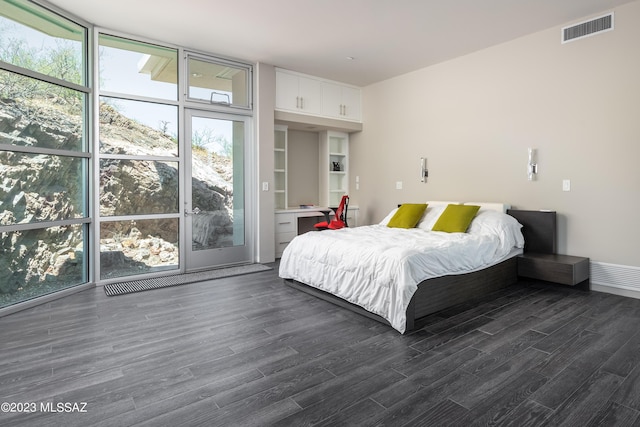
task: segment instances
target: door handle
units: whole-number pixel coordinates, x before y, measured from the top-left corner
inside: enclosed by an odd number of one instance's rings
[[[197,215],[202,211],[197,207],[192,210],[194,211],[188,211],[186,208],[184,212],[185,217],[192,215]]]
[[[219,104],[230,105],[231,103],[229,94],[213,91],[211,93],[210,99],[210,103],[213,104]],[[213,99],[214,95],[222,96],[227,98],[227,101],[214,101]]]

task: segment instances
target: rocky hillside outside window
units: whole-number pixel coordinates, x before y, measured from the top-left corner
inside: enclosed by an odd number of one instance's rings
[[[0,309],[88,282],[87,246],[90,220],[88,205],[89,172],[91,157],[89,152],[87,112],[89,108],[89,99],[86,28],[39,6],[23,0],[0,0],[0,272]]]
[[[100,88],[99,107],[99,200],[100,278],[104,280],[170,270],[178,270],[180,266],[179,235],[180,219],[179,202],[180,168],[178,130],[178,50],[107,34],[100,34],[98,59]]]
[[[253,238],[251,196],[244,184],[252,179],[251,158],[253,102],[251,65],[124,35],[95,27],[41,0],[0,0],[0,272],[0,315],[99,284],[182,273],[252,260]],[[206,126],[198,121],[206,117]]]

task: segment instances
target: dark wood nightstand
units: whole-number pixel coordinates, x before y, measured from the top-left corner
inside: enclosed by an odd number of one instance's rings
[[[526,252],[518,258],[517,263],[518,275],[523,277],[546,281],[573,286],[589,279],[589,258],[575,256],[552,254],[530,252]]]

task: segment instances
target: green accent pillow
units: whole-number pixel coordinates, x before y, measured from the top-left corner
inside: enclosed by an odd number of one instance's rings
[[[399,228],[414,228],[421,218],[428,205],[426,204],[402,204],[387,224],[388,227]]]
[[[440,231],[452,233],[453,232],[459,232],[464,233],[467,229],[480,208],[480,206],[472,205],[457,205],[449,204],[442,213],[434,225],[431,231]]]

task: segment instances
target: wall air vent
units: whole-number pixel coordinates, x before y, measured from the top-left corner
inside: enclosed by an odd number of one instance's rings
[[[614,12],[609,13],[609,14],[566,27],[562,28],[561,33],[561,43],[565,43],[577,40],[586,37],[592,36],[599,33],[613,30],[614,26]]]

